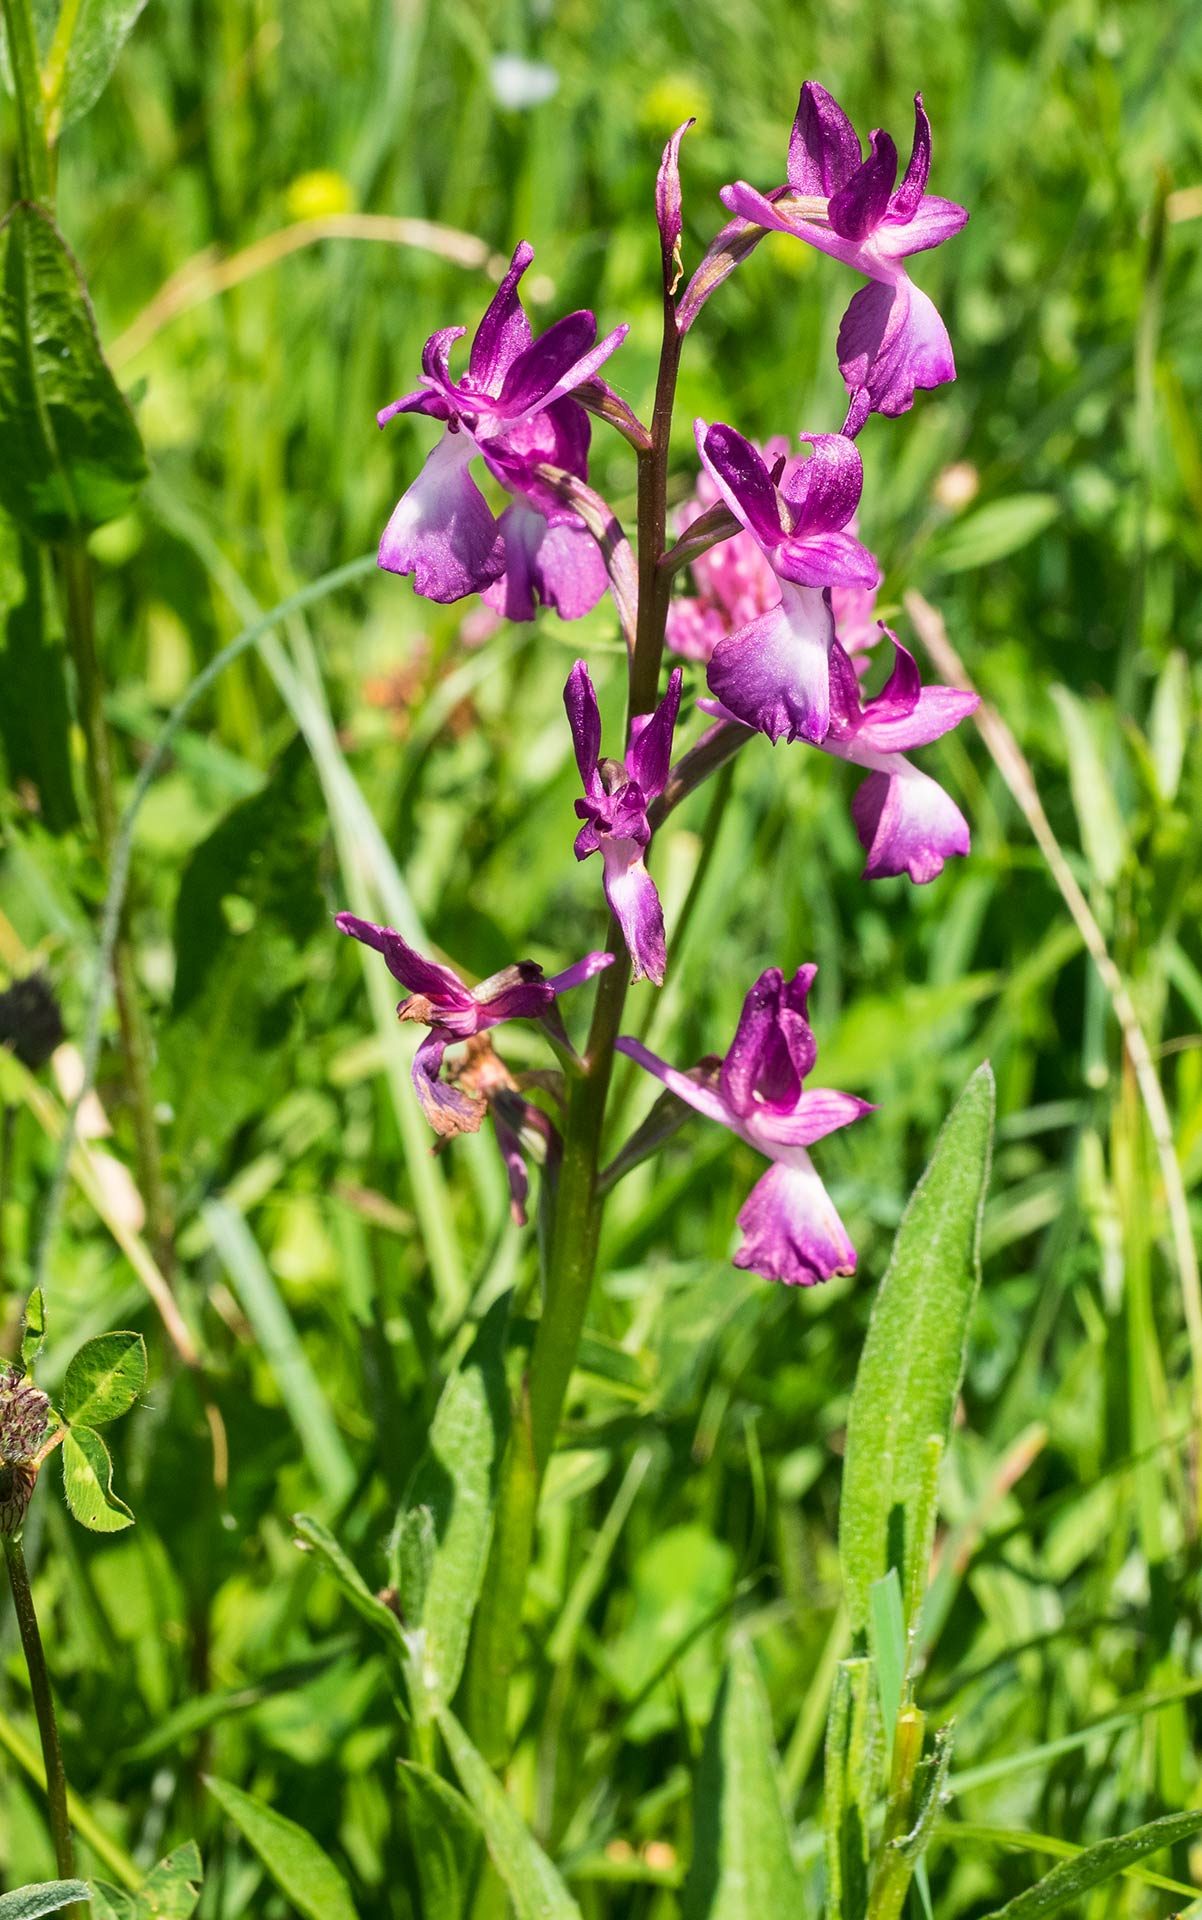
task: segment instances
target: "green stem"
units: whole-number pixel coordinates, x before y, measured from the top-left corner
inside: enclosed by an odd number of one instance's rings
[[[91,563],[84,546],[72,542],[60,551],[68,637],[76,673],[79,715],[87,752],[88,774],[101,858],[106,871],[110,870],[120,829],[111,741],[104,706],[104,685],[96,645]],[[172,1234],[164,1184],[152,1085],[150,1040],[139,993],[132,946],[121,925],[113,948],[113,975],[128,1093],[133,1122],[138,1182],[146,1208],[149,1236],[159,1264],[169,1279],[172,1262]]]
[[[571,1081],[546,1272],[545,1301],[502,1470],[493,1546],[475,1625],[469,1681],[469,1719],[476,1742],[489,1762],[499,1768],[508,1756],[508,1703],[543,1478],[553,1449],[585,1321],[595,1267],[603,1203],[597,1189],[607,1100],[630,971],[619,927],[611,919],[608,940],[618,958],[600,978],[585,1056],[584,1071]],[[681,346],[672,300],[665,291],[663,339],[649,444],[638,453],[639,604],[635,646],[630,664],[627,727],[634,716],[651,711],[656,704],[672,571],[660,567],[665,542],[670,432]]]
[[[45,105],[42,91],[38,48],[31,0],[1,0],[14,82],[18,128],[18,162],[20,189],[25,198],[50,206],[54,196],[53,168],[46,130]]]
[[[75,1875],[74,1846],[67,1801],[67,1787],[49,1678],[20,1534],[3,1536],[4,1551],[23,1650],[25,1655],[45,1765],[48,1807],[57,1868],[60,1878],[71,1879]],[[66,1911],[77,1914],[77,1906]]]

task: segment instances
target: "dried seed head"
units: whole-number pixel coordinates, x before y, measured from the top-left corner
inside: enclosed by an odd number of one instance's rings
[[[64,1038],[64,1029],[58,1001],[46,974],[35,972],[16,981],[0,994],[0,1044],[7,1046],[26,1067],[34,1072],[44,1065]]]
[[[18,1531],[23,1522],[37,1478],[36,1457],[47,1435],[49,1424],[50,1403],[47,1395],[17,1369],[11,1368],[0,1374],[0,1533],[10,1535]]]

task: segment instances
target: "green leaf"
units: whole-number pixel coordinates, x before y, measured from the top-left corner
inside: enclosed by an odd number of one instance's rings
[[[21,1345],[21,1361],[26,1372],[30,1373],[42,1349],[45,1337],[45,1307],[42,1289],[38,1287],[31,1292],[25,1309]]]
[[[878,1689],[887,1751],[891,1750],[896,1722],[902,1701],[906,1664],[905,1626],[897,1568],[891,1566],[887,1574],[872,1584],[869,1595],[869,1640],[877,1675]]]
[[[150,1871],[138,1892],[139,1908],[146,1920],[189,1920],[199,1901],[203,1870],[199,1849],[194,1841],[188,1841],[175,1849]]]
[[[11,1891],[0,1897],[0,1920],[40,1920],[40,1916],[55,1912],[74,1901],[89,1901],[92,1895],[86,1884],[77,1880],[40,1883]]]
[[[923,1571],[915,1562],[926,1549],[931,1437],[947,1441],[964,1367],[969,1317],[978,1285],[980,1228],[989,1170],[994,1108],[994,1078],[987,1064],[977,1071],[941,1131],[932,1160],[913,1194],[897,1232],[889,1267],[875,1300],[850,1406],[840,1517],[840,1550],[851,1628],[861,1638],[869,1625],[871,1586],[896,1566],[906,1598],[922,1594]]]
[[[787,1915],[799,1920],[805,1911],[804,1884],[793,1856],[789,1826],[783,1806],[769,1709],[753,1647],[741,1635],[734,1640],[703,1751],[697,1779],[694,1825],[694,1855],[681,1903],[684,1920],[763,1920],[770,1915]]]
[[[508,1891],[517,1920],[581,1920],[580,1911],[556,1869],[529,1832],[501,1784],[447,1707],[437,1710],[438,1723],[462,1787],[479,1820],[492,1861]]]
[[[6,514],[0,512],[0,733],[10,788],[32,788],[40,821],[55,835],[79,823],[72,764],[70,705],[67,690],[65,654],[55,613],[49,556]]]
[[[228,1782],[210,1776],[205,1779],[206,1786],[253,1849],[285,1897],[308,1920],[358,1920],[344,1878],[317,1842],[299,1825]]]
[[[87,1426],[71,1426],[62,1445],[64,1487],[70,1511],[81,1524],[95,1532],[117,1532],[135,1523],[133,1513],[112,1491],[112,1462],[106,1444],[99,1434]]]
[[[66,127],[82,117],[95,103],[106,86],[123,47],[146,4],[146,0],[80,0],[61,68],[61,78],[53,89],[49,105],[52,114],[57,106],[60,127]]]
[[[867,1906],[871,1852],[870,1827],[883,1760],[881,1719],[872,1661],[860,1657],[839,1662],[826,1726],[823,1807],[827,1892],[827,1920],[862,1920]]]
[[[92,1882],[92,1910],[89,1920],[144,1920],[136,1895],[119,1888],[104,1880],[97,1879]]]
[[[1026,493],[985,504],[955,523],[933,546],[930,562],[933,568],[944,573],[964,571],[990,564],[1017,551],[1046,530],[1061,513],[1059,501],[1051,494]]]
[[[1094,720],[1088,707],[1064,686],[1054,686],[1050,691],[1063,728],[1073,802],[1083,849],[1095,878],[1106,888],[1114,886],[1125,859],[1127,836],[1115,797],[1114,782],[1104,763],[1094,729]]]
[[[1180,649],[1174,649],[1166,659],[1156,686],[1149,718],[1149,744],[1161,797],[1167,802],[1173,801],[1177,793],[1193,719],[1193,703],[1188,658]]]
[[[447,1781],[428,1769],[411,1762],[400,1763],[399,1780],[405,1811],[405,1821],[420,1887],[424,1920],[456,1920],[469,1911],[469,1903],[481,1863],[483,1839],[481,1828],[469,1804]]]
[[[145,1385],[147,1367],[146,1348],[141,1334],[129,1331],[115,1331],[90,1339],[73,1357],[67,1369],[62,1394],[61,1412],[69,1422],[92,1426],[108,1423],[129,1411]]]
[[[103,357],[84,283],[77,266],[46,211],[21,203],[1,223],[2,283],[0,290],[0,439],[7,450],[0,464],[0,504],[34,536],[47,542],[88,532],[129,509],[147,473],[146,462],[136,424]]]
[[[508,1298],[501,1298],[488,1313],[464,1362],[444,1387],[431,1426],[427,1450],[414,1475],[405,1504],[409,1515],[427,1508],[433,1520],[434,1544],[424,1570],[424,1594],[401,1592],[405,1619],[421,1630],[420,1669],[429,1693],[448,1703],[453,1697],[463,1668],[473,1614],[484,1574],[491,1539],[498,1472],[508,1426],[509,1400],[503,1363]]]
[[[405,1638],[401,1623],[395,1612],[374,1594],[329,1529],[312,1516],[303,1513],[294,1516],[293,1524],[299,1541],[316,1554],[351,1605],[396,1651],[405,1649]]]
[[[1039,1920],[1079,1901],[1087,1891],[1109,1880],[1137,1861],[1192,1837],[1202,1831],[1202,1810],[1166,1816],[1121,1836],[1103,1841],[1058,1864],[1031,1888],[987,1916],[985,1920]]]

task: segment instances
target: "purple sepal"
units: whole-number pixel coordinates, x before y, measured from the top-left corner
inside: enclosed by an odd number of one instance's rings
[[[682,229],[682,198],[679,163],[680,146],[684,134],[694,126],[695,119],[690,117],[676,129],[664,148],[656,183],[656,213],[660,236],[665,288],[670,296],[674,294],[682,271],[680,248]]]
[[[787,177],[790,188],[800,195],[827,198],[842,188],[861,163],[862,153],[860,140],[846,114],[825,88],[815,82],[806,82],[802,88],[790,139]]]

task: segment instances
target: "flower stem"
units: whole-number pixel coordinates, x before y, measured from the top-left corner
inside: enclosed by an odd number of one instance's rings
[[[21,195],[29,200],[48,205],[53,201],[53,162],[47,136],[36,33],[31,0],[2,0],[2,15],[6,31],[14,84],[18,125],[18,172]]]
[[[101,860],[109,871],[120,826],[110,737],[104,707],[104,685],[96,644],[91,562],[84,546],[72,542],[61,550],[61,569],[68,636],[76,674],[79,717],[86,744],[89,781]],[[126,1082],[133,1121],[138,1182],[146,1209],[151,1241],[160,1267],[170,1278],[172,1237],[163,1177],[151,1075],[151,1046],[137,981],[132,948],[126,933],[120,927],[113,953],[114,987],[121,1033]]]
[[[57,1870],[63,1880],[75,1877],[74,1846],[67,1804],[67,1787],[48,1672],[20,1535],[4,1535],[3,1546],[23,1650],[25,1655],[45,1765],[47,1799]]]
[[[570,1086],[546,1275],[544,1304],[502,1468],[493,1546],[475,1623],[469,1679],[469,1719],[476,1742],[490,1763],[499,1768],[509,1756],[508,1699],[534,1539],[540,1490],[556,1437],[585,1322],[594,1273],[604,1199],[597,1191],[607,1102],[630,970],[620,929],[611,918],[607,945],[618,957],[600,978],[582,1072]],[[671,298],[665,291],[663,340],[649,440],[638,457],[638,608],[635,642],[630,662],[627,723],[656,706],[672,572],[660,566],[665,544],[670,433],[682,339]]]

